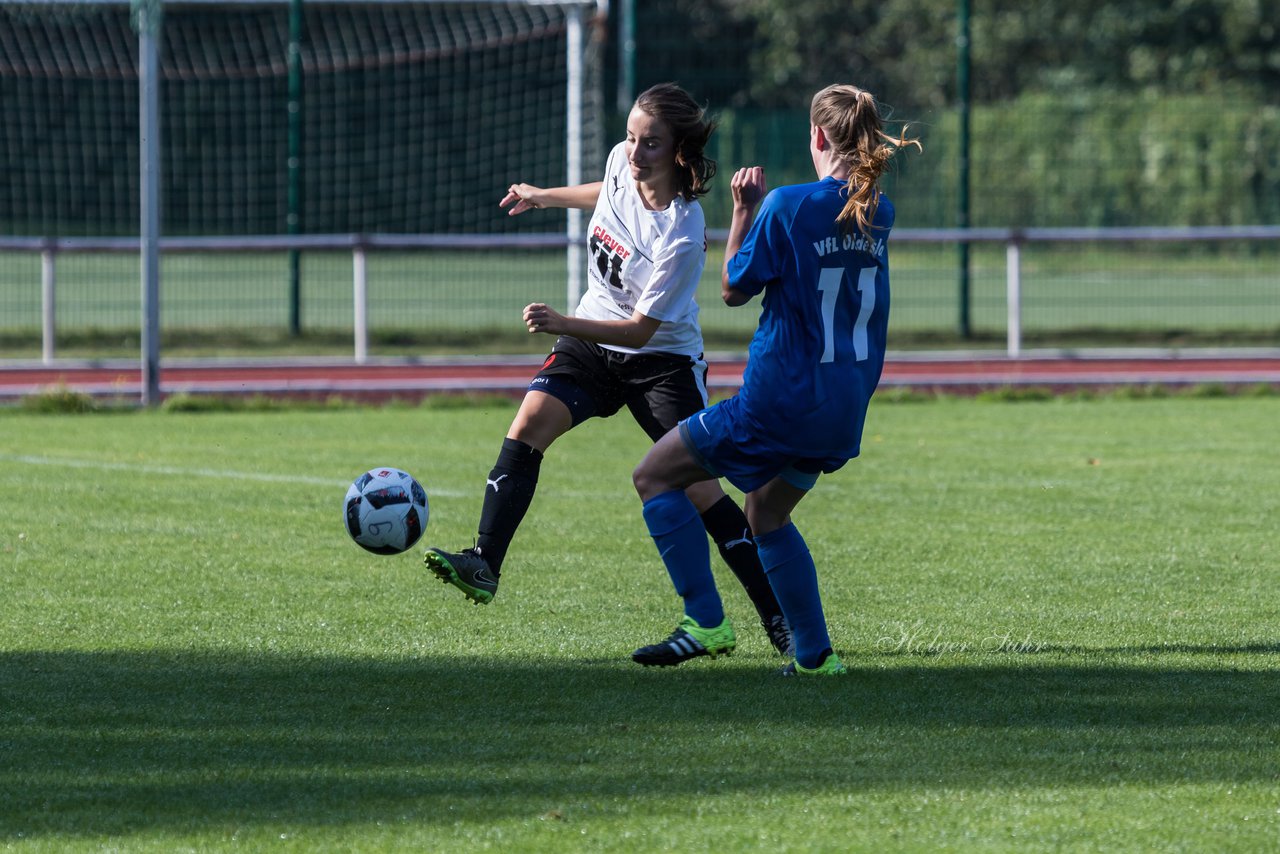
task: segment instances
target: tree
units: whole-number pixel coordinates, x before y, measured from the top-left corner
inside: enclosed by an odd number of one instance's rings
[[[673,76],[719,105],[791,109],[803,104],[807,94],[831,82],[854,82],[876,93],[883,102],[911,112],[955,103],[956,0],[647,0],[637,3],[641,75],[653,82]],[[1133,92],[1212,93],[1227,90],[1253,95],[1263,103],[1280,104],[1280,2],[1257,0],[974,0],[972,12],[973,97],[978,104],[1009,100],[1026,92],[1067,93],[1082,89]]]

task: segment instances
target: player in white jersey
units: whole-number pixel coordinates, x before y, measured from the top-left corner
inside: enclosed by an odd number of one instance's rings
[[[492,601],[508,548],[532,501],[544,452],[557,438],[591,417],[609,417],[625,406],[653,441],[707,404],[706,373],[696,294],[706,258],[705,222],[698,197],[706,193],[716,165],[703,152],[715,125],[689,94],[675,84],[660,84],[641,93],[628,117],[626,138],[610,152],[603,181],[578,186],[546,189],[526,184],[513,184],[500,203],[513,215],[548,207],[594,209],[588,229],[589,285],[572,317],[539,302],[525,307],[522,317],[529,332],[558,335],[554,347],[530,385],[488,478],[475,546],[455,553],[429,548],[424,561],[437,577],[455,586],[477,605]],[[690,487],[688,496],[727,564],[743,584],[774,647],[783,655],[791,653],[791,634],[762,568],[744,512],[713,479]]]
[[[663,210],[650,209],[636,188],[627,154],[627,142],[617,144],[608,157],[604,181],[588,228],[590,256],[588,286],[575,312],[576,319],[629,322],[638,314],[661,322],[642,346],[636,339],[626,343],[598,342],[607,349],[627,353],[648,352],[678,354],[700,359],[703,346],[695,297],[705,260],[705,222],[700,204],[676,195]],[[542,331],[555,312],[540,304],[529,307],[525,320],[532,331]]]

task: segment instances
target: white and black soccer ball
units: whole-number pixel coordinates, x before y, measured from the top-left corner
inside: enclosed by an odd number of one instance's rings
[[[392,467],[378,467],[361,474],[348,488],[344,502],[344,523],[347,531],[356,543],[370,552],[385,555],[399,554],[413,547],[421,537],[427,525],[429,512],[426,492],[416,479],[405,471]]]

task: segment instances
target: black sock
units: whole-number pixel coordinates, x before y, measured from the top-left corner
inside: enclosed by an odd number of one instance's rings
[[[494,467],[488,476],[478,530],[477,546],[494,574],[498,576],[510,544],[530,505],[536,489],[542,454],[527,444],[514,439],[506,438]]]
[[[716,544],[721,556],[743,586],[761,618],[765,621],[782,614],[782,610],[765,574],[744,512],[730,496],[726,495],[701,515],[704,526]]]

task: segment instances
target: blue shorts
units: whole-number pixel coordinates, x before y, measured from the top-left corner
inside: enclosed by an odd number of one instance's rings
[[[813,488],[820,474],[835,472],[847,462],[847,458],[813,458],[797,456],[790,451],[773,447],[752,434],[739,417],[736,397],[731,397],[701,411],[680,422],[678,426],[682,440],[696,461],[711,474],[724,478],[746,494],[759,489],[778,476],[796,488],[807,491]]]

